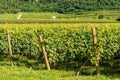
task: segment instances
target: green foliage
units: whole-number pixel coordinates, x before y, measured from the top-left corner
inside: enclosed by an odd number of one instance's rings
[[[0,14],[6,13],[5,12],[5,10],[1,9],[0,10]]]
[[[103,19],[104,17],[104,15],[98,15],[98,19]]]
[[[16,14],[20,12],[20,10],[18,9],[13,10],[9,11],[14,14]]]
[[[80,10],[76,12],[76,15],[81,15],[85,13],[81,10]]]
[[[0,9],[5,10],[5,12],[9,12],[13,13],[13,10],[18,9],[20,9],[20,11],[25,12],[42,12],[40,11],[45,12],[54,12],[65,13],[69,13],[73,12],[71,13],[81,10],[89,11],[100,10],[106,10],[104,9],[111,10],[119,10],[120,8],[119,3],[120,5],[120,2],[117,0],[92,0],[93,1],[89,0],[37,0],[39,1],[33,0],[0,0]]]
[[[116,19],[116,21],[120,21],[120,17]]]
[[[91,27],[87,26],[82,26],[77,27],[77,23],[76,26],[68,27],[64,26],[54,27],[47,27],[44,25],[39,26],[35,27],[26,27],[27,25],[16,27],[6,28],[11,30],[11,35],[10,33],[12,45],[13,54],[16,55],[20,55],[28,57],[34,57],[34,59],[38,59],[40,56],[42,52],[41,53],[40,44],[38,38],[38,34],[39,32],[42,36],[44,40],[46,50],[50,63],[57,62],[63,62],[74,61],[83,62],[87,60],[93,62],[91,63],[96,64],[96,59],[99,60],[102,58],[103,59],[112,59],[112,58],[117,51],[119,50],[120,46],[120,35],[119,37],[120,31],[119,32],[120,27],[118,26],[112,26],[96,27],[97,31],[97,46],[98,54],[99,54],[97,58],[96,57],[94,54],[95,48],[94,50],[93,43],[93,39],[91,29]],[[4,49],[7,49],[6,42],[5,43],[6,34],[3,34],[6,29],[1,27],[1,31],[0,29],[2,35],[0,35],[1,41],[0,49],[1,55],[5,54],[8,52]]]

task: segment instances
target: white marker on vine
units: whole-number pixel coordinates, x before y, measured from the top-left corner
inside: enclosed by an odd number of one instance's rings
[[[20,13],[17,18],[18,19],[20,19],[22,15]]]
[[[56,16],[52,16],[53,19],[56,19]]]

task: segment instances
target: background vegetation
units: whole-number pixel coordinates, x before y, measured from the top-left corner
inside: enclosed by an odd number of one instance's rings
[[[0,0],[0,13],[6,13],[4,12],[11,13],[26,12],[53,12],[66,13],[70,13],[74,12],[80,14],[82,14],[82,11],[87,11],[102,10],[120,10],[120,1],[118,0],[91,0],[93,1],[89,0]]]

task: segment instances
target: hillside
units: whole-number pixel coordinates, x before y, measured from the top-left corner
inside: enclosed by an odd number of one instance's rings
[[[81,13],[83,11],[88,11],[103,10],[120,10],[120,0],[0,0],[0,13],[7,13],[5,12],[10,13],[25,12],[53,12],[66,13],[79,12]]]

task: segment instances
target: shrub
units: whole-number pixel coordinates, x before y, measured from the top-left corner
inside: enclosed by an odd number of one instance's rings
[[[98,19],[103,19],[104,17],[104,15],[98,15]]]
[[[116,21],[120,21],[120,17],[116,19]]]
[[[0,9],[0,14],[2,14],[6,12],[2,9]]]
[[[11,13],[16,14],[21,11],[18,9],[14,9],[16,10],[11,10]]]
[[[81,11],[80,9],[77,13],[76,11],[76,15],[82,15],[83,13],[82,9]]]
[[[105,18],[107,19],[111,19],[113,18],[109,16],[107,17]]]

